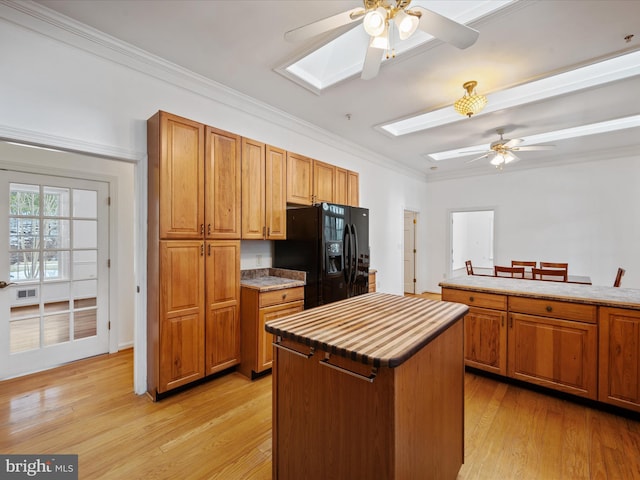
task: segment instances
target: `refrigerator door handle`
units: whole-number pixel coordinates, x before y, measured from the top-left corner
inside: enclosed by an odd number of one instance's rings
[[[359,255],[357,231],[355,225],[351,224],[351,229],[353,237],[353,243],[354,247],[353,252],[353,267],[352,278],[351,283],[355,285],[357,276],[357,269],[358,255]]]
[[[347,284],[351,283],[350,282],[351,274],[350,264],[351,266],[350,259],[351,255],[350,251],[351,247],[349,227],[348,224],[345,228],[343,236],[343,253],[342,251],[344,277]]]

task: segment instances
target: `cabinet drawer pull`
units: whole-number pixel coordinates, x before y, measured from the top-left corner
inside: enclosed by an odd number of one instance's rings
[[[310,347],[310,351],[308,355],[304,353],[283,345],[281,344],[282,338],[279,336],[277,336],[276,342],[272,342],[272,345],[276,347],[286,351],[302,357],[307,359],[312,357],[314,355],[315,349],[312,347]]]
[[[330,363],[330,354],[326,353],[324,359],[319,361],[320,364],[336,370],[349,375],[368,382],[372,384],[377,374],[377,368],[372,367],[371,374],[367,376],[361,374],[339,366]]]
[[[286,299],[287,295],[288,294],[284,293],[283,292],[282,297],[283,300]]]
[[[474,297],[472,296],[470,296],[469,299],[470,302],[473,302],[474,301]]]
[[[546,306],[546,311],[548,312],[552,312],[552,310],[553,310],[551,306]]]

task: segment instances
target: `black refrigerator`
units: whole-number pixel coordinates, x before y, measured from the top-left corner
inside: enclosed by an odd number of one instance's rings
[[[275,242],[274,267],[305,271],[307,275],[305,290],[305,309],[337,301],[368,292],[369,248],[369,209],[335,204],[323,203],[309,207],[291,208],[287,210],[287,240]]]

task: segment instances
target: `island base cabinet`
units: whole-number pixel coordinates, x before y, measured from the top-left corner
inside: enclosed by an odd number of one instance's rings
[[[374,372],[371,366],[319,351],[312,352],[302,343],[282,340],[283,345],[303,355],[274,346],[273,383],[273,478],[280,480],[368,479],[385,480],[455,480],[464,458],[464,397],[463,322],[460,319],[397,368],[380,367]],[[367,379],[372,373],[376,374],[371,382]],[[338,368],[332,368],[323,363],[329,363]]]
[[[599,400],[613,405],[640,412],[640,311],[601,307],[599,313],[599,342]]]
[[[597,340],[598,336],[597,325],[515,313],[509,315],[508,352],[508,373],[510,377],[595,400],[597,396]]]

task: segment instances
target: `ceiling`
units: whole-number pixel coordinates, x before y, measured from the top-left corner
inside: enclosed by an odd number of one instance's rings
[[[462,83],[476,79],[478,92],[486,95],[628,52],[640,50],[640,0],[575,0],[553,1],[520,0],[469,24],[480,32],[478,42],[463,51],[437,40],[383,63],[376,79],[364,80],[355,75],[317,94],[280,75],[276,69],[332,39],[329,34],[300,44],[286,42],[283,37],[286,31],[362,5],[361,0],[153,0],[97,0],[80,2],[76,0],[38,0],[40,4],[319,127],[396,162],[408,171],[435,179],[497,172],[486,160],[467,163],[476,155],[436,162],[425,154],[489,143],[499,138],[495,131],[503,128],[505,138],[518,138],[566,128],[640,114],[640,75],[521,106],[491,112],[395,138],[375,127],[394,120],[450,106],[463,94]],[[640,126],[628,129],[553,142],[555,150],[520,152],[521,161],[504,168],[521,169],[594,159],[640,151]],[[626,42],[626,35],[636,35]],[[419,1],[428,8],[429,2]]]

